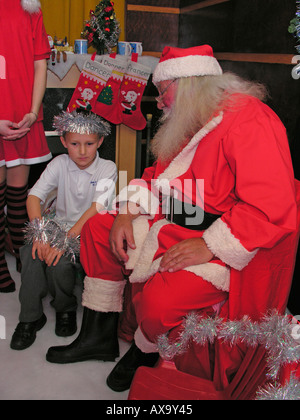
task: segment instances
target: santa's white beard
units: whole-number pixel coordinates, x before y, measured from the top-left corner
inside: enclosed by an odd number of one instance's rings
[[[182,114],[178,115],[168,108],[164,113],[160,120],[161,125],[157,132],[152,141],[151,148],[153,154],[155,158],[159,160],[163,163],[167,163],[173,160],[180,151],[184,145],[188,142],[188,139],[185,119]]]

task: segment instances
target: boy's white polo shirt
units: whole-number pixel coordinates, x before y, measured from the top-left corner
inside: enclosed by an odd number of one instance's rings
[[[110,204],[115,193],[115,184],[117,180],[117,169],[115,163],[109,160],[100,158],[98,152],[95,160],[88,168],[81,170],[70,158],[68,154],[63,154],[58,156],[51,161],[46,168],[28,194],[38,196],[43,204],[52,190],[57,189],[56,213],[56,217],[70,228],[75,224],[86,210],[91,206],[92,202],[96,202],[106,207]]]

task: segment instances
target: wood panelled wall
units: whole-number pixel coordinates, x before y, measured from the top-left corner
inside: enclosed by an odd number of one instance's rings
[[[297,53],[295,48],[296,40],[288,31],[289,21],[295,17],[296,7],[296,0],[205,0],[201,1],[185,0],[128,0],[126,16],[126,41],[142,41],[145,53],[159,56],[165,45],[177,46],[185,48],[206,43],[211,45],[224,71],[231,71],[251,80],[255,80],[263,83],[267,86],[269,93],[268,103],[282,120],[287,130],[296,178],[300,180],[300,79],[294,79],[291,73],[293,68],[300,60],[295,57]],[[298,250],[297,260],[292,291],[290,296],[289,309],[295,314],[300,314],[300,251]]]
[[[130,42],[133,41],[139,41],[143,42],[143,48],[146,53],[161,52],[165,45],[178,46],[180,2],[179,0],[162,0],[158,1],[154,0],[145,1],[133,0],[127,0],[126,25],[126,40]]]
[[[229,70],[237,73],[244,77],[259,81],[266,84],[270,94],[269,103],[285,124],[288,132],[296,175],[300,180],[300,153],[299,149],[300,137],[299,133],[300,121],[300,79],[296,80],[292,77],[291,72],[297,61],[292,61],[297,54],[295,47],[296,41],[288,31],[289,22],[295,16],[296,8],[296,0],[205,0],[201,1],[193,0],[126,0],[126,41],[142,41],[145,53],[159,56],[165,45],[177,46],[185,48],[206,43],[211,45],[224,70]]]

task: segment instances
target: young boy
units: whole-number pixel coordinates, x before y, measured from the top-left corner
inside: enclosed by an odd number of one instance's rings
[[[27,201],[27,209],[30,222],[28,228],[30,228],[32,245],[26,244],[21,250],[22,269],[21,274],[21,285],[19,297],[21,305],[19,321],[11,341],[11,349],[22,350],[32,345],[36,338],[36,334],[45,324],[47,319],[43,311],[42,300],[49,291],[53,298],[51,305],[56,309],[56,322],[55,331],[58,336],[68,337],[77,331],[76,316],[77,302],[73,292],[77,271],[82,268],[77,258],[74,258],[75,252],[66,252],[66,244],[78,241],[81,230],[85,222],[99,211],[108,207],[113,197],[117,175],[116,165],[111,161],[100,158],[97,151],[104,139],[110,132],[110,126],[99,117],[91,113],[80,113],[75,111],[71,113],[64,112],[54,119],[54,127],[62,133],[61,142],[69,153],[57,156],[49,163],[39,179],[29,193]],[[42,217],[41,205],[45,202],[50,192],[57,189],[55,217],[52,222]],[[59,234],[53,232],[51,241],[51,230],[59,224],[60,228]],[[56,237],[62,234],[63,238]]]

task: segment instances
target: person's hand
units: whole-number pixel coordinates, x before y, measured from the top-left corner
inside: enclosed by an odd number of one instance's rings
[[[32,258],[35,259],[36,259],[36,255],[41,261],[44,261],[48,253],[50,248],[50,244],[39,241],[35,241],[33,244],[32,249]]]
[[[59,250],[55,247],[50,247],[47,254],[44,259],[45,263],[49,266],[56,266],[64,252]]]
[[[133,234],[132,219],[132,215],[128,214],[119,214],[116,218],[112,227],[110,234],[109,240],[112,253],[116,256],[119,261],[123,262],[127,262],[129,257],[126,252],[128,246],[133,249],[137,248],[136,247]]]
[[[37,114],[33,113],[35,112],[31,112],[26,114],[25,114],[22,120],[17,124],[20,130],[21,129],[30,128],[37,120]]]
[[[209,250],[205,242],[202,238],[193,238],[184,240],[169,248],[164,255],[161,261],[159,271],[163,272],[166,271],[173,272],[178,271],[185,268],[189,266],[201,264],[209,262],[213,258],[214,254]]]
[[[18,124],[10,121],[8,120],[1,120],[0,123],[0,135],[2,135],[5,140],[14,140],[18,139],[22,137],[30,131],[30,127],[24,127],[20,128]]]

